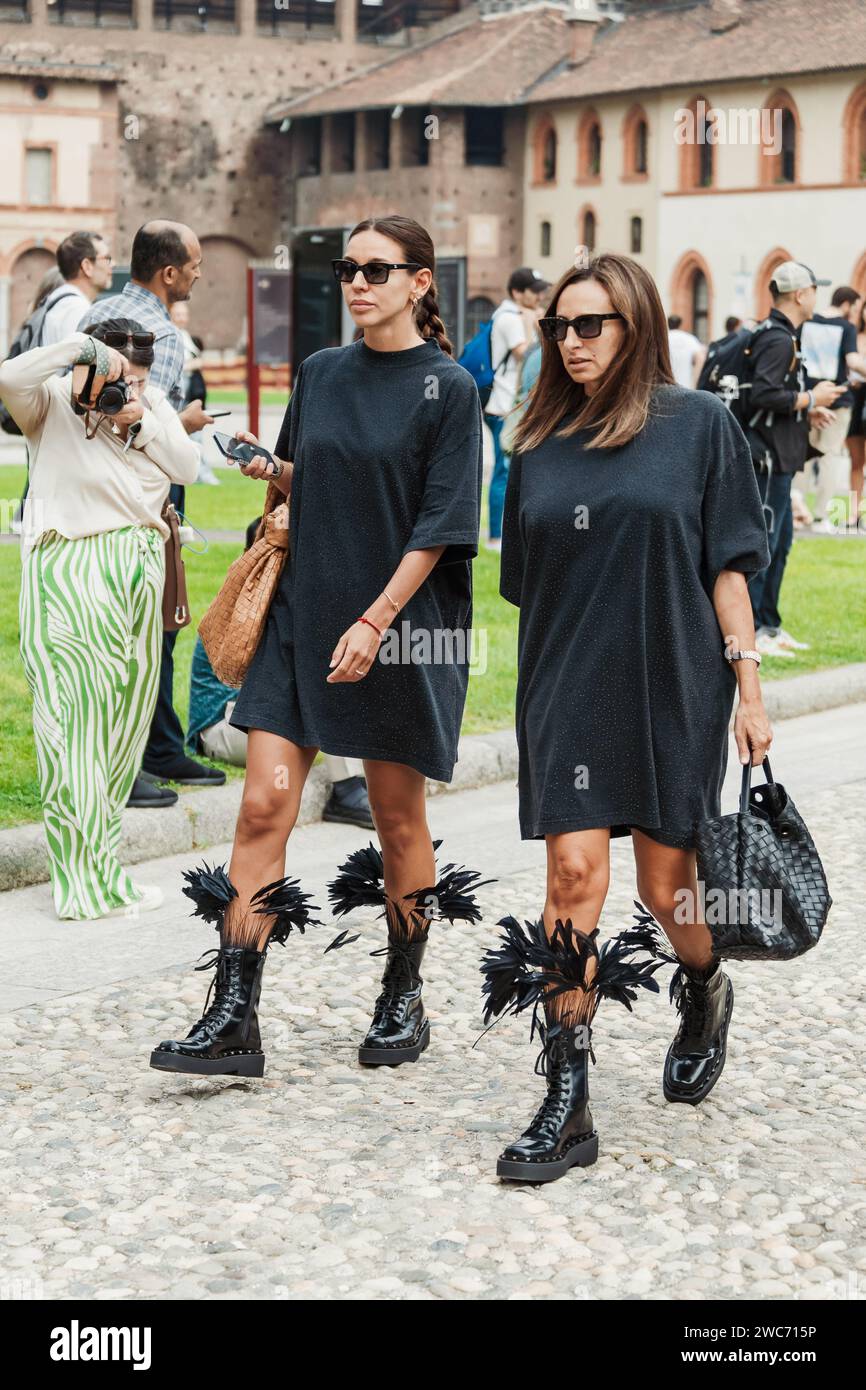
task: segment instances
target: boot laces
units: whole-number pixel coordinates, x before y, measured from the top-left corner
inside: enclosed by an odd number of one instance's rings
[[[677,993],[677,1007],[681,1015],[679,1034],[680,1041],[693,1037],[702,1037],[711,1013],[710,997],[707,982],[695,980],[680,968],[680,977],[675,986]]]
[[[195,967],[197,971],[213,969],[214,973],[210,982],[199,1026],[204,1026],[213,1031],[223,1027],[229,1020],[233,1005],[228,994],[229,977],[228,962],[224,954],[214,947],[211,959]]]

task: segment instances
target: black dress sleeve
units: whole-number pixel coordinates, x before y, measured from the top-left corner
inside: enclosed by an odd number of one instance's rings
[[[709,462],[702,505],[703,565],[705,582],[710,597],[721,570],[739,571],[748,577],[767,567],[770,561],[766,524],[750,449],[742,430],[728,409],[711,397],[713,408],[708,434]]]
[[[293,462],[299,427],[302,399],[302,388],[304,364],[301,362],[295,377],[291,396],[286,410],[274,450],[275,457],[288,462]]]
[[[465,373],[466,380],[455,380],[443,402],[442,421],[435,437],[427,466],[423,495],[412,532],[402,551],[403,556],[414,550],[445,546],[435,568],[461,561],[471,561],[478,553],[482,472],[482,428],[479,396],[473,380]]]
[[[503,525],[501,547],[499,593],[507,601],[519,607],[524,573],[524,547],[519,524],[519,508],[522,455],[515,451],[511,456],[504,502]]]

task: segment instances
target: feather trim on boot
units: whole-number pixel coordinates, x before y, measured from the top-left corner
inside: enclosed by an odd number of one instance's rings
[[[310,901],[311,895],[300,890],[300,879],[285,877],[259,889],[251,898],[251,909],[257,915],[273,915],[275,919],[267,938],[267,945],[278,943],[284,946],[289,935],[294,929],[303,935],[306,927],[322,925],[321,920],[310,917],[311,912],[320,910],[317,905]]]
[[[658,993],[655,971],[675,959],[663,947],[662,933],[650,914],[636,901],[638,923],[604,942],[600,950],[597,945],[598,927],[590,935],[577,932],[570,921],[558,919],[548,940],[543,920],[521,924],[512,916],[502,919],[498,925],[504,928],[498,947],[487,951],[482,962],[485,1025],[503,1015],[533,1008],[531,1038],[541,1026],[540,1011],[562,995],[579,990],[588,996],[585,1024],[589,1025],[603,997],[614,999],[630,1010],[640,987]],[[587,969],[594,962],[593,972]]]
[[[183,872],[182,876],[186,881],[186,886],[181,890],[196,904],[192,915],[199,916],[220,930],[225,911],[232,900],[238,896],[237,891],[227,875],[224,865],[211,867],[204,863],[198,868]]]
[[[441,870],[434,885],[405,893],[404,898],[415,900],[418,908],[409,912],[410,918],[424,918],[410,923],[400,905],[384,889],[384,866],[381,850],[372,843],[352,853],[340,867],[339,875],[328,884],[328,894],[334,915],[341,916],[358,907],[377,906],[383,910],[377,915],[387,918],[389,939],[395,941],[425,938],[434,917],[476,923],[482,916],[471,891],[496,880],[481,880],[478,872],[448,862]],[[358,939],[341,932],[325,950],[338,948]],[[432,841],[434,852],[440,848],[442,839]]]

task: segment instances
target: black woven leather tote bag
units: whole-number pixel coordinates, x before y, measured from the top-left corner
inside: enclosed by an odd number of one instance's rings
[[[697,875],[704,892],[704,915],[713,938],[714,953],[720,958],[790,960],[815,946],[820,938],[832,901],[821,861],[810,833],[783,786],[773,780],[768,759],[763,760],[766,785],[751,789],[751,763],[743,767],[739,812],[702,823],[696,831]]]

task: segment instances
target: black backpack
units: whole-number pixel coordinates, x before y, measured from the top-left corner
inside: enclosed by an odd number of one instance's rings
[[[23,323],[11,345],[6,360],[16,357],[32,348],[40,346],[46,316],[50,308],[64,299],[71,297],[75,292],[69,291],[52,299],[51,294]],[[12,417],[4,404],[0,400],[0,428],[9,435],[20,436],[22,432]]]
[[[745,431],[751,422],[749,391],[754,366],[752,353],[757,339],[762,333],[776,329],[790,336],[781,324],[767,317],[753,329],[741,328],[710,344],[695,388],[720,396]],[[796,343],[792,338],[792,351],[796,353]]]

